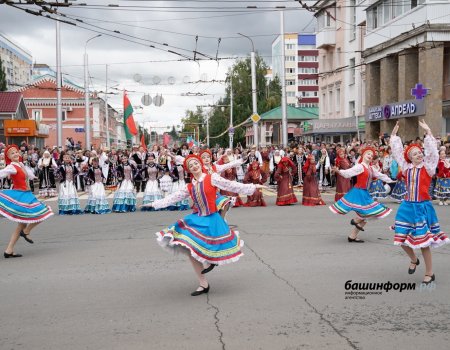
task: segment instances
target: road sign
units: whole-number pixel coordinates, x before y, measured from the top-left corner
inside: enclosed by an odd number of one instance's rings
[[[235,131],[234,127],[230,127],[229,130],[229,135],[233,135]]]
[[[254,123],[258,123],[260,121],[261,117],[260,118],[259,114],[255,113],[253,114],[252,114],[250,118]]]

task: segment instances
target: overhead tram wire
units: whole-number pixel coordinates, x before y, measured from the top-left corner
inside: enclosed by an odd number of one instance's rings
[[[122,40],[140,45],[157,50],[177,55],[182,57],[190,61],[194,61],[192,57],[167,49],[163,49],[155,46],[142,43],[137,41],[124,38],[110,33],[111,32],[124,35],[126,36],[126,34],[119,33],[109,30],[101,28],[100,29],[105,31],[101,31],[90,28],[85,27],[79,24],[57,18],[55,18],[48,14],[43,14],[46,12],[42,10],[36,11],[25,9],[10,3],[5,3],[8,5],[15,8],[34,15],[39,16],[63,23],[75,26],[92,32],[116,38]],[[150,41],[148,40],[135,37],[136,39],[144,41]],[[65,16],[58,12],[55,14],[60,16],[65,17]],[[168,47],[172,47],[171,46],[157,43],[159,45]],[[187,51],[191,50],[181,49]]]

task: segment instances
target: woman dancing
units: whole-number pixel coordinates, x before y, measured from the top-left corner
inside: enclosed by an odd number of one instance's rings
[[[351,168],[346,170],[340,170],[336,167],[333,169],[337,175],[349,178],[356,176],[357,180],[355,186],[339,200],[329,207],[333,213],[344,215],[353,210],[356,214],[357,218],[351,220],[351,225],[356,226],[348,238],[348,242],[353,243],[363,243],[364,241],[356,237],[360,231],[364,231],[364,227],[366,223],[366,219],[373,218],[383,218],[390,214],[391,210],[383,205],[373,200],[368,191],[369,186],[372,178],[379,178],[388,183],[395,182],[386,175],[379,172],[371,166],[372,161],[377,151],[371,147],[367,147],[361,151],[361,155],[357,164]]]
[[[210,286],[204,275],[217,265],[221,265],[237,261],[242,255],[241,248],[244,243],[239,237],[238,232],[232,230],[218,213],[216,203],[216,196],[218,189],[251,195],[259,188],[265,188],[261,185],[245,184],[228,181],[216,173],[210,174],[205,174],[201,158],[196,155],[189,155],[184,162],[185,170],[191,174],[193,178],[192,183],[165,198],[145,205],[158,209],[172,205],[190,196],[199,212],[188,215],[166,229],[157,233],[157,239],[160,245],[174,251],[180,251],[188,254],[199,282],[199,287],[190,295],[195,296],[210,292]],[[202,265],[206,263],[206,268]]]
[[[407,254],[411,262],[407,273],[413,274],[420,262],[414,251],[420,248],[425,262],[425,276],[422,283],[428,284],[436,280],[432,267],[432,257],[430,247],[438,247],[450,242],[449,238],[441,231],[437,216],[432,204],[429,192],[431,180],[435,173],[439,160],[439,156],[435,140],[429,127],[424,120],[418,124],[427,132],[424,141],[424,153],[420,145],[411,144],[404,150],[401,140],[397,135],[399,123],[395,125],[391,135],[391,145],[393,156],[400,166],[405,177],[407,192],[406,198],[400,205],[395,218],[394,230],[395,232],[394,245],[400,245]]]
[[[12,235],[9,243],[4,253],[4,258],[16,258],[23,255],[14,253],[14,247],[19,237],[23,237],[28,243],[34,243],[30,236],[30,231],[41,222],[53,215],[52,209],[36,199],[30,190],[29,183],[29,179],[34,179],[34,174],[28,171],[20,161],[20,157],[19,148],[15,145],[9,145],[5,151],[5,155],[6,167],[0,171],[0,178],[10,177],[14,189],[10,190],[4,190],[0,192],[0,214],[12,221],[17,222],[18,226]]]

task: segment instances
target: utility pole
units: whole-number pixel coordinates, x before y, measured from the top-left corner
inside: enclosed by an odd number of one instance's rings
[[[60,27],[59,16],[56,22],[56,65],[57,70],[56,74],[57,86],[57,104],[56,102],[57,108],[57,146],[62,148],[62,103],[61,90],[62,84],[61,69],[61,52],[60,31]]]
[[[233,121],[233,87],[232,80],[233,82],[233,77],[231,74],[230,79],[230,118],[229,137],[229,148],[232,149],[233,149],[233,138],[234,134]]]
[[[106,144],[108,149],[110,149],[110,137],[109,124],[108,105],[108,64],[106,64],[106,79],[105,98],[105,107],[106,127]]]
[[[286,75],[285,66],[285,48],[284,25],[284,11],[280,11],[280,28],[281,34],[280,32],[281,38],[281,81],[282,95],[281,99],[282,115],[282,141],[283,147],[287,147],[288,143],[288,137],[287,114],[286,91],[286,86],[285,73]]]
[[[90,123],[89,88],[88,65],[87,46],[88,42],[96,38],[101,36],[103,34],[99,34],[87,40],[85,44],[84,63],[84,76],[85,98],[85,147],[87,150],[91,150],[90,127]]]
[[[238,33],[240,35],[250,40],[251,44],[252,44],[251,59],[251,68],[252,90],[252,110],[253,114],[257,114],[257,97],[256,74],[256,62],[254,44],[252,39],[244,34]],[[258,149],[259,144],[258,129],[258,124],[257,122],[253,122],[254,144]]]

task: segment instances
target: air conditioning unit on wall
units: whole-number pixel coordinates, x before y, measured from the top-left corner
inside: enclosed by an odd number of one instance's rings
[[[73,111],[73,107],[67,107],[66,110],[68,112],[72,112]]]

